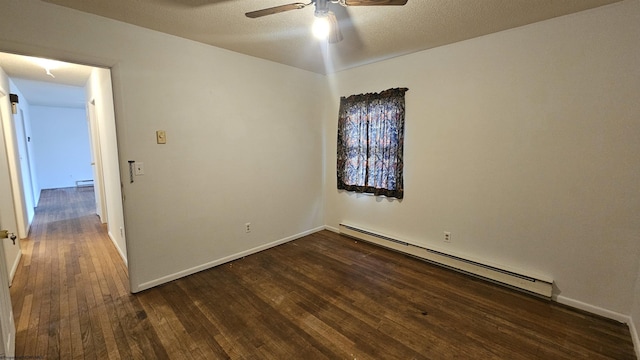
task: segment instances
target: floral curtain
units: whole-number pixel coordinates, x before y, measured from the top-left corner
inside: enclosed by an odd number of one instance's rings
[[[361,94],[341,98],[338,122],[337,157],[337,183],[338,189],[358,192],[369,193],[402,199],[404,191],[403,186],[403,144],[404,140],[405,96],[406,88],[394,88],[378,93]]]

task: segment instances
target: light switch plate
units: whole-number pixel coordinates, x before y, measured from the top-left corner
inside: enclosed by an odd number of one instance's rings
[[[156,131],[157,144],[166,144],[166,132],[163,130],[160,130]]]

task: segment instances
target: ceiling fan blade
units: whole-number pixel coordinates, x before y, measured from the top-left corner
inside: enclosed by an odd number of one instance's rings
[[[343,40],[343,36],[340,30],[339,24],[337,19],[334,13],[330,11],[327,14],[330,26],[330,30],[327,38],[328,42],[333,44],[339,42]]]
[[[293,3],[291,4],[283,5],[259,10],[246,13],[244,14],[250,18],[256,18],[260,17],[279,13],[287,11],[301,9],[307,6],[309,4],[299,3]]]
[[[344,2],[346,6],[375,6],[394,5],[398,6],[405,5],[408,0],[345,0]]]

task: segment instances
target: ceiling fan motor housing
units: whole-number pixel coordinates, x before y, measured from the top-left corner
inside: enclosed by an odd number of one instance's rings
[[[317,17],[321,17],[326,16],[329,12],[329,1],[327,0],[316,0],[315,3],[315,10],[314,15]]]

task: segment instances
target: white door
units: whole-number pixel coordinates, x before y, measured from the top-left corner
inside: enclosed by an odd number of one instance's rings
[[[10,296],[9,289],[9,284],[7,267],[4,263],[6,261],[4,248],[4,244],[7,239],[0,239],[0,261],[4,262],[0,266],[0,333],[1,337],[0,352],[0,359],[15,357],[15,336],[16,332]]]

